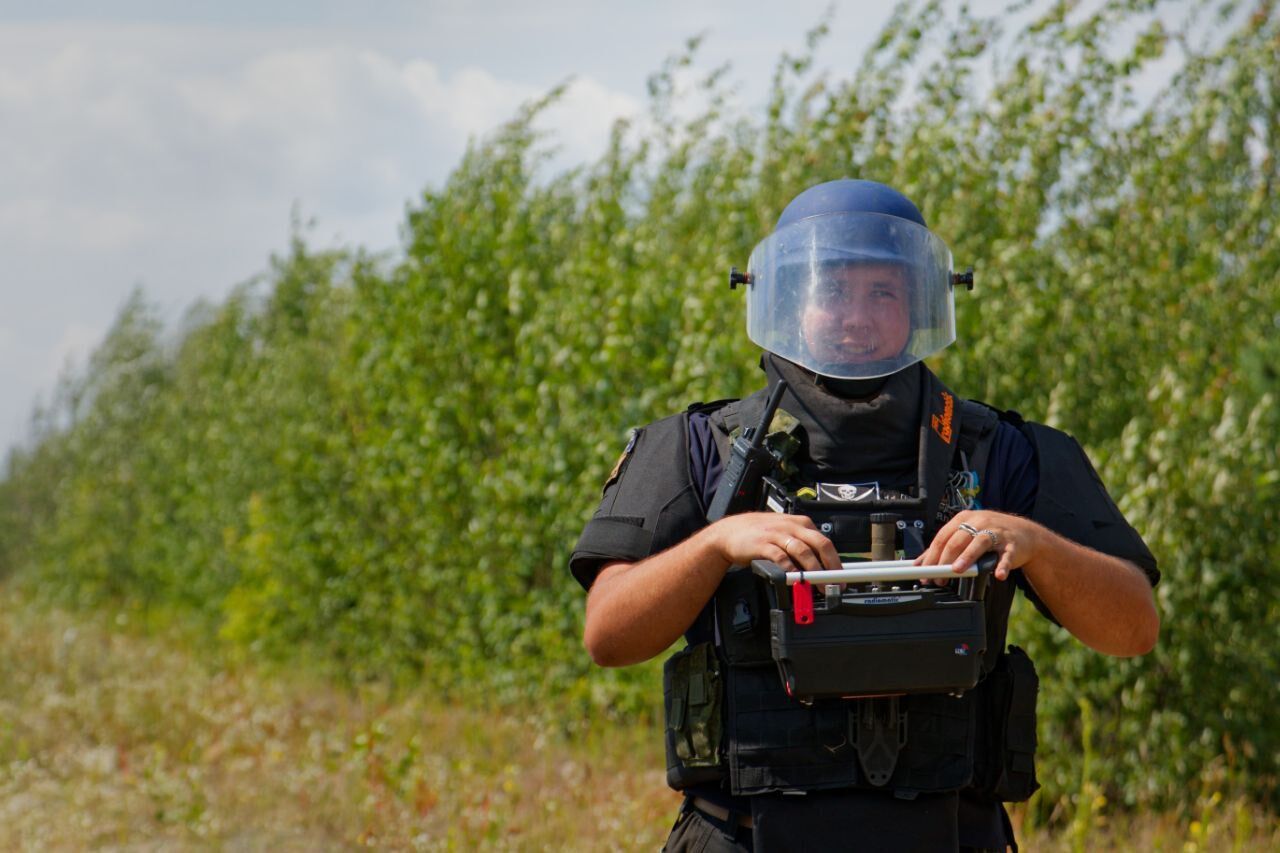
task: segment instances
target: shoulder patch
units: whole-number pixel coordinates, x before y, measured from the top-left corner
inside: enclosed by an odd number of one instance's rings
[[[627,460],[634,449],[640,429],[634,427],[630,432],[627,444],[612,469],[607,479],[602,488],[602,493],[616,482],[625,466]]]

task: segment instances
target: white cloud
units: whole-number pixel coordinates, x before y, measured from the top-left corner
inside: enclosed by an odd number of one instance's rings
[[[433,63],[423,60],[413,60],[393,72],[422,115],[432,123],[443,123],[464,138],[487,131],[512,116],[521,103],[542,94],[538,88],[525,84],[503,81],[478,68],[464,68],[448,80],[442,78],[438,69]]]
[[[140,283],[173,317],[199,296],[217,300],[233,286],[267,267],[268,255],[286,245],[291,209],[318,221],[317,241],[339,240],[377,250],[394,245],[406,202],[428,184],[442,182],[471,139],[488,133],[564,76],[556,63],[542,80],[518,70],[487,70],[472,62],[446,66],[411,50],[393,50],[345,31],[71,22],[37,24],[6,23],[0,30],[0,213],[0,316],[8,325],[0,368],[0,447],[12,440],[11,428],[39,389],[50,385],[71,358],[81,365],[131,288]],[[585,75],[538,122],[561,148],[560,163],[598,157],[614,118],[638,109],[635,99]]]
[[[548,109],[542,123],[556,129],[556,137],[568,149],[572,159],[580,161],[586,157],[601,151],[616,120],[622,117],[634,117],[641,113],[642,105],[640,101],[628,95],[610,89],[590,77],[579,77],[574,80],[562,99]]]
[[[427,59],[398,60],[377,51],[346,46],[276,47],[213,63],[194,43],[187,63],[173,52],[180,44],[205,37],[198,32],[174,27],[160,40],[165,50],[148,52],[145,47],[79,31],[65,41],[53,38],[43,59],[0,51],[0,119],[8,131],[0,138],[0,154],[11,189],[7,207],[30,205],[32,222],[58,221],[57,207],[96,208],[124,216],[108,232],[130,216],[146,220],[160,205],[167,211],[189,200],[197,210],[234,198],[256,197],[273,204],[302,199],[320,208],[340,209],[349,198],[376,196],[398,214],[401,200],[417,191],[425,180],[440,180],[471,137],[484,134],[515,114],[519,105],[544,93],[546,85],[502,78],[474,66],[447,75]],[[576,156],[589,157],[599,152],[615,117],[637,111],[636,100],[584,77],[542,121]]]
[[[86,323],[72,322],[64,328],[60,337],[48,353],[39,371],[42,385],[51,386],[59,375],[68,369],[75,369],[85,365],[94,348],[102,341],[106,333],[106,326],[95,327]]]
[[[26,250],[65,251],[69,241],[79,248],[96,252],[126,249],[140,244],[152,230],[138,215],[126,211],[82,204],[73,199],[60,199],[31,195],[26,197],[0,200],[0,231],[6,235],[4,242],[20,243]]]

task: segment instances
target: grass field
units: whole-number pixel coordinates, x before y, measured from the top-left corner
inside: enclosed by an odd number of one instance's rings
[[[392,694],[384,688],[344,689],[313,675],[231,663],[215,650],[199,649],[178,630],[143,635],[118,617],[73,615],[36,606],[11,589],[0,588],[0,849],[8,850],[338,850],[358,848],[446,850],[657,850],[669,829],[679,798],[664,786],[659,739],[652,726],[581,720],[549,724],[554,708],[520,712],[444,706],[423,693]],[[1022,840],[1028,850],[1280,850],[1280,827],[1275,816],[1207,794],[1193,815],[1112,815],[1096,800],[1053,830],[1031,829]]]

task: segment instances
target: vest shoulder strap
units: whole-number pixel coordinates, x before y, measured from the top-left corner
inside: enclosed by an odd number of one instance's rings
[[[962,399],[960,405],[960,426],[957,444],[957,451],[964,454],[967,469],[979,474],[980,482],[986,482],[986,470],[997,427],[1003,415],[1000,411],[980,401],[966,399]]]
[[[711,424],[716,446],[723,464],[727,464],[731,452],[733,436],[741,429],[743,423],[748,422],[752,412],[758,421],[764,403],[765,389],[742,399],[731,399],[717,402],[721,404],[711,414],[709,419]]]
[[[696,402],[689,405],[686,409],[686,414],[691,414],[714,413],[723,409],[727,406],[740,402],[737,398],[724,398],[710,402]]]

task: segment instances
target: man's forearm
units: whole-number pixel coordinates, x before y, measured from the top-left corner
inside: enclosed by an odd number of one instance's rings
[[[729,565],[716,548],[710,528],[705,528],[677,545],[635,563],[616,562],[605,564],[588,593],[584,642],[593,660],[600,666],[625,666],[652,658],[666,649],[687,630],[716,589]]]
[[[1063,626],[1084,643],[1097,651],[1119,656],[1143,655],[1154,647],[1160,629],[1150,582],[1137,565],[1074,542],[1025,517],[992,511],[980,510],[959,512],[943,526],[918,563],[950,563],[960,572],[990,549],[1001,554],[995,573],[996,580],[1005,581],[1013,569],[1021,569],[1036,593]]]
[[[602,666],[622,666],[649,659],[669,647],[692,623],[713,594],[730,565],[746,565],[756,558],[774,561],[787,570],[799,568],[809,571],[840,567],[840,558],[830,540],[818,531],[812,520],[805,516],[767,512],[732,514],[707,526],[678,545],[635,563],[615,562],[604,565],[588,593],[584,642],[594,661]]]
[[[1041,527],[1045,541],[1033,560],[1023,567],[1024,574],[1037,594],[1061,624],[1086,645],[1100,652],[1120,656],[1137,656],[1148,652],[1156,645],[1160,623],[1150,582],[1136,565],[1084,546]]]

